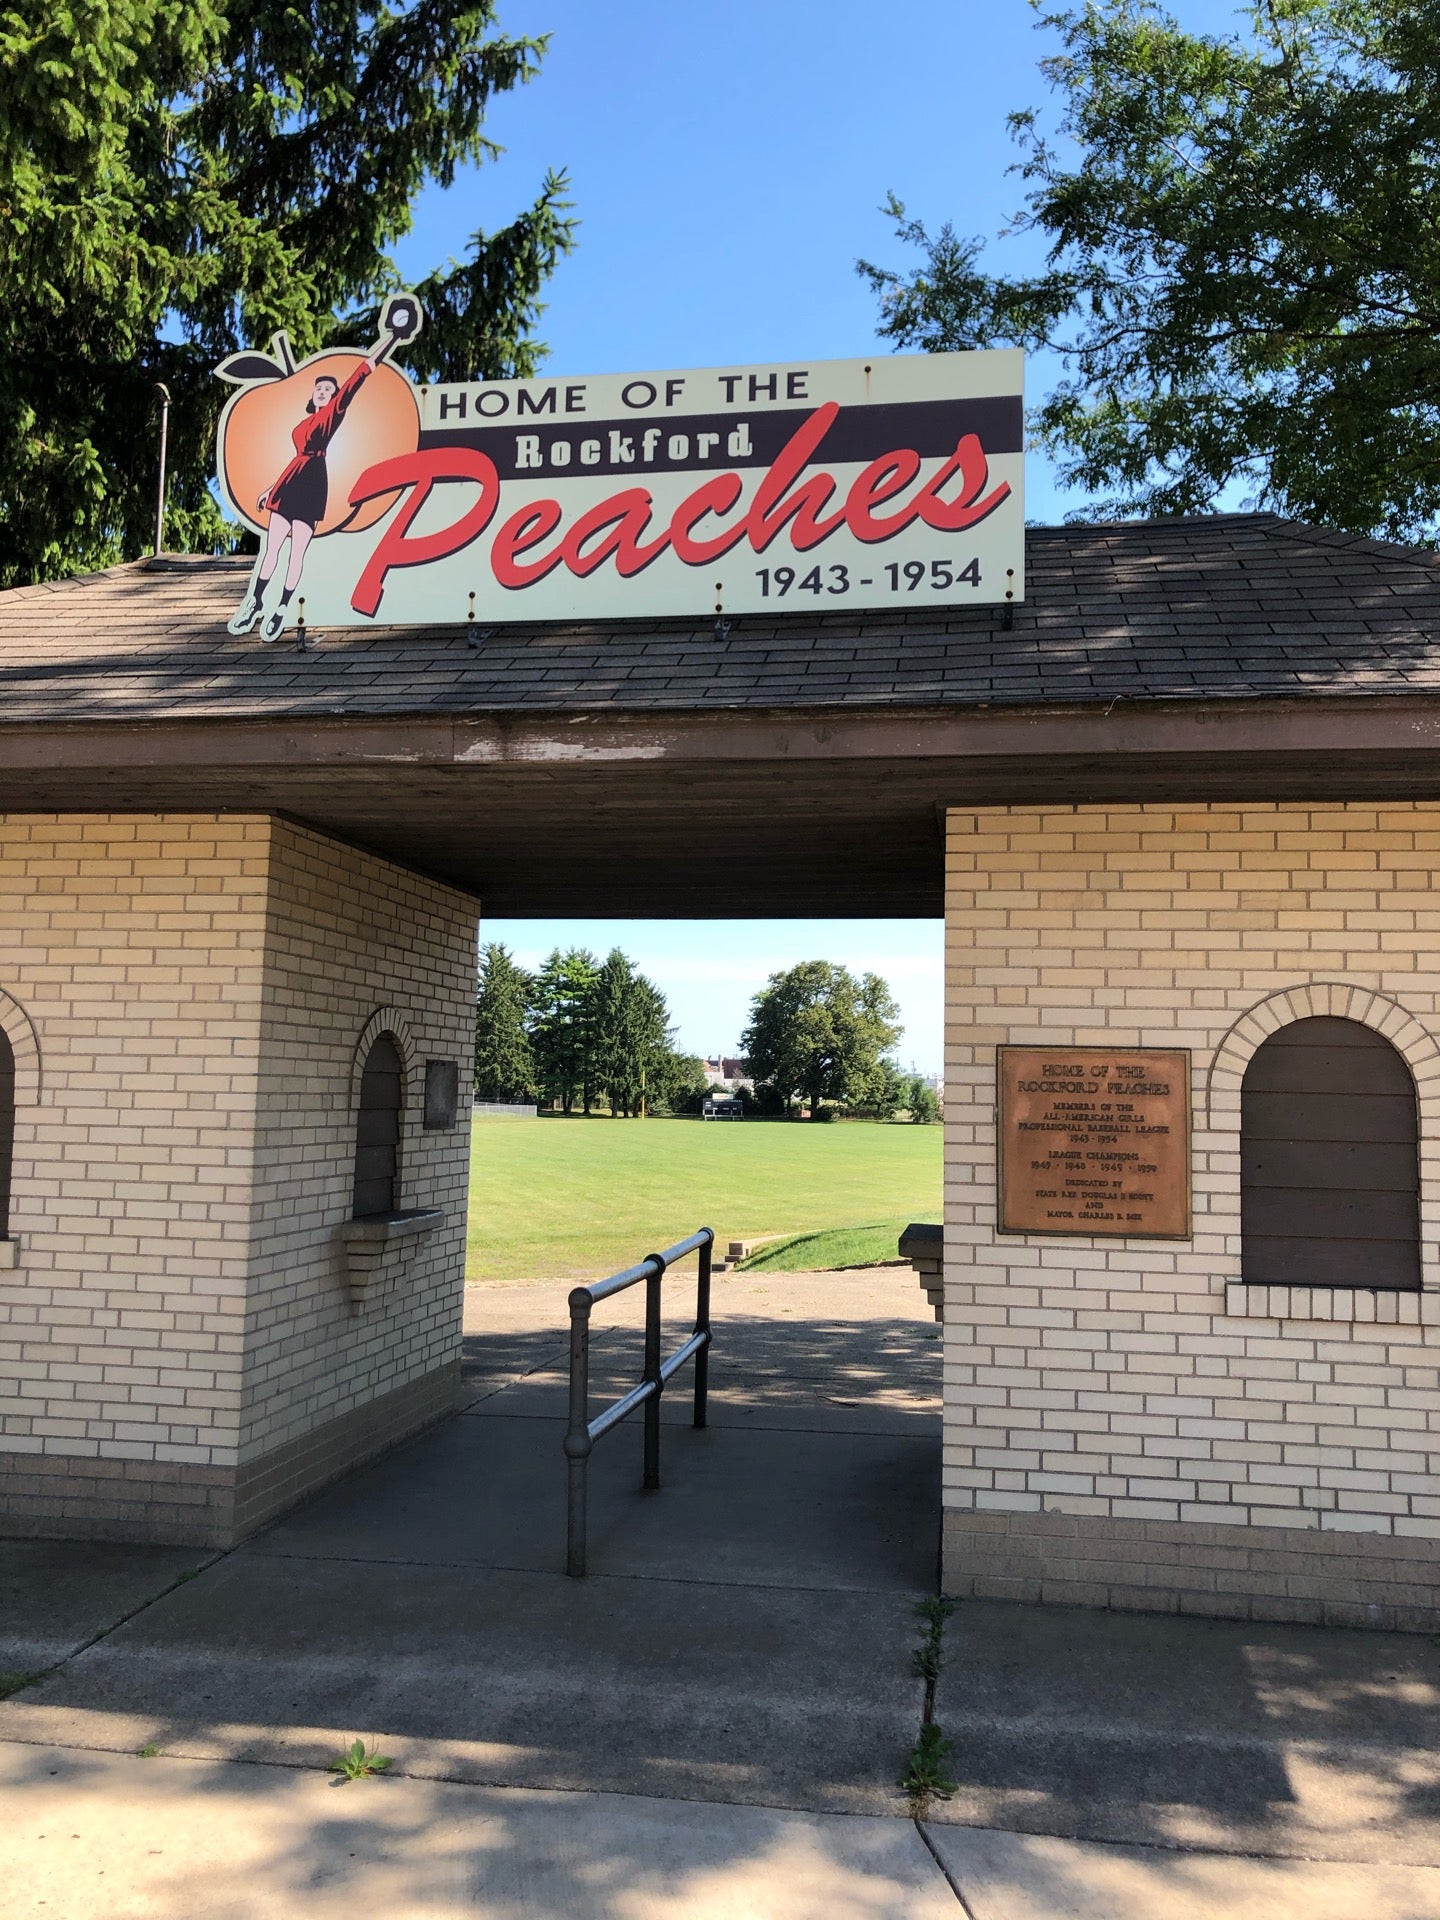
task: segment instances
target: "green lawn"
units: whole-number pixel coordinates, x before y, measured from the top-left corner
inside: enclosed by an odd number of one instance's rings
[[[467,1274],[471,1280],[591,1278],[615,1271],[707,1224],[715,1228],[722,1253],[727,1240],[941,1218],[943,1129],[902,1124],[584,1120],[553,1118],[533,1121],[478,1115],[474,1119]]]
[[[743,1264],[743,1271],[825,1271],[898,1260],[897,1243],[913,1215],[864,1225],[822,1229],[789,1236],[760,1246]]]

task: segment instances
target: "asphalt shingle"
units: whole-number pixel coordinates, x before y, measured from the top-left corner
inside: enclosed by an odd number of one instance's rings
[[[0,724],[110,719],[237,718],[435,712],[682,710],[813,706],[1036,706],[1138,700],[1350,697],[1440,691],[1440,556],[1251,514],[1029,530],[1027,596],[1007,629],[1000,607],[800,612],[713,619],[588,624],[325,630],[301,653],[289,637],[275,648],[226,632],[249,562],[180,557],[0,594]]]

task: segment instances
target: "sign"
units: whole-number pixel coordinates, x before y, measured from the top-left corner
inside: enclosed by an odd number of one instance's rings
[[[1190,1233],[1190,1113],[1188,1052],[1147,1049],[1039,1048],[1007,1046],[998,1048],[1000,1227],[1009,1232],[1185,1239]]]
[[[231,629],[272,639],[301,616],[310,627],[806,613],[819,616],[883,607],[908,611],[1015,601],[1023,596],[1022,353],[1010,350],[415,387],[390,362],[423,328],[422,310],[410,295],[387,301],[380,336],[367,350],[326,351],[297,363],[283,333],[268,354],[235,353],[217,371],[237,388],[221,416],[219,484],[229,512],[261,536],[261,554]]]

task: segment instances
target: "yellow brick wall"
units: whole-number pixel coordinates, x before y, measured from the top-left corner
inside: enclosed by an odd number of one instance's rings
[[[460,1345],[476,907],[467,897],[284,822],[253,816],[0,818],[0,1020],[17,1051],[17,1109],[10,1243],[0,1243],[0,1509],[25,1521],[70,1513],[143,1538],[186,1534],[185,1502],[210,1502],[204,1537],[221,1538],[234,1473],[334,1422],[316,1458],[365,1440],[355,1409],[384,1398],[397,1422],[440,1403]],[[387,1254],[362,1312],[353,1314],[339,1229],[350,1210],[358,1042],[377,1014],[400,1030],[409,1066],[400,1204],[444,1208],[445,1226]],[[445,1132],[422,1130],[424,1061],[461,1062],[461,1124]]]
[[[278,822],[274,831],[261,1024],[260,1123],[257,1145],[241,1455],[247,1461],[459,1357],[463,1296],[477,927],[473,900],[371,857]],[[397,1031],[407,1070],[397,1205],[444,1209],[444,1226],[388,1251],[363,1312],[351,1315],[339,1228],[351,1215],[358,1045],[368,1026]],[[423,1073],[428,1058],[459,1062],[461,1097],[458,1127],[444,1131],[423,1130]]]
[[[7,818],[0,823],[0,990],[39,1040],[40,1104],[21,1081],[10,1223],[18,1264],[0,1271],[0,1445],[8,1456],[42,1454],[193,1465],[233,1462],[237,1452],[248,1267],[249,1182],[254,1155],[269,828],[258,818]]]
[[[1440,806],[1408,805],[1013,808],[949,813],[947,845],[946,1286],[945,1508],[953,1538],[983,1545],[981,1515],[1000,1516],[1012,1550],[1028,1515],[1052,1515],[1031,1532],[1070,1531],[1066,1573],[1077,1579],[1072,1540],[1105,1532],[1111,1579],[1118,1540],[1139,1564],[1149,1537],[1176,1560],[1174,1523],[1190,1523],[1228,1553],[1244,1527],[1388,1536],[1412,1558],[1419,1542],[1440,1538],[1440,900]],[[1246,1062],[1269,1030],[1311,1012],[1359,1018],[1391,1036],[1412,1066],[1421,1102],[1424,1295],[1418,1298],[1240,1286],[1238,1091]],[[1116,1044],[1193,1049],[1194,1236],[1186,1242],[999,1235],[996,1222],[995,1048],[1000,1044]],[[1291,1568],[1296,1596],[1310,1572]]]

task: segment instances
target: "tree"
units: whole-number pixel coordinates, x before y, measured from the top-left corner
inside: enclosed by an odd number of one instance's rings
[[[891,196],[900,235],[925,255],[909,277],[860,261],[882,303],[881,333],[899,345],[944,350],[1006,344],[1060,349],[1070,370],[1033,418],[1065,481],[1102,495],[1084,517],[1210,511],[1223,491],[1243,491],[1252,503],[1341,529],[1434,541],[1440,531],[1440,79],[1432,0],[1264,0],[1244,36],[1192,35],[1147,0],[1098,0],[1050,19],[1064,45],[1041,69],[1061,98],[1060,145],[1044,138],[1033,110],[1011,115],[1029,197],[1011,229],[1044,241],[1045,267],[1030,276],[989,275],[981,265],[982,243],[944,227],[933,236]]]
[[[750,1024],[741,1039],[748,1071],[759,1081],[774,1085],[787,1105],[803,1093],[815,1118],[824,1100],[851,1099],[875,1072],[882,1056],[899,1039],[898,1008],[885,982],[871,972],[858,981],[844,966],[813,960],[770,976],[767,986],[753,999]]]
[[[709,1085],[703,1060],[697,1057],[668,1050],[657,1064],[650,1079],[647,1094],[647,1103],[652,1109],[663,1108],[673,1114],[699,1112]]]
[[[632,962],[617,947],[598,970],[594,999],[595,1066],[596,1085],[606,1094],[612,1117],[639,1115],[648,1098],[650,1081],[670,1052],[671,1037],[665,998],[649,979],[637,972]]]
[[[908,1111],[911,1122],[917,1124],[933,1124],[939,1117],[939,1105],[935,1091],[926,1080],[916,1074],[906,1082],[902,1102]]]
[[[491,942],[483,947],[476,1008],[475,1093],[479,1099],[504,1102],[528,1102],[536,1098],[535,1061],[526,1023],[532,982],[503,945]]]
[[[541,1094],[548,1101],[559,1100],[563,1113],[571,1113],[578,1096],[587,1115],[595,1093],[595,994],[599,968],[594,954],[577,948],[563,953],[557,948],[549,954],[534,982],[531,1040]]]
[[[372,0],[322,0],[302,8],[261,0],[17,0],[0,21],[0,587],[106,564],[147,551],[153,525],[156,457],[154,383],[165,382],[172,395],[167,543],[203,552],[235,544],[210,487],[216,422],[227,391],[211,371],[229,353],[287,328],[298,353],[371,338],[379,300],[399,283],[388,249],[409,229],[415,196],[428,180],[451,186],[462,167],[498,152],[483,131],[490,98],[534,77],[546,42],[492,33],[495,0],[412,0],[396,10]],[[531,338],[543,285],[574,237],[563,176],[549,175],[534,205],[498,234],[475,234],[466,261],[442,268],[419,287],[430,321],[406,361],[422,380],[530,374],[545,349]]]
[[[906,1105],[908,1084],[892,1059],[880,1058],[869,1072],[857,1077],[848,1095],[849,1105],[855,1110],[880,1120],[890,1120],[898,1109]]]

